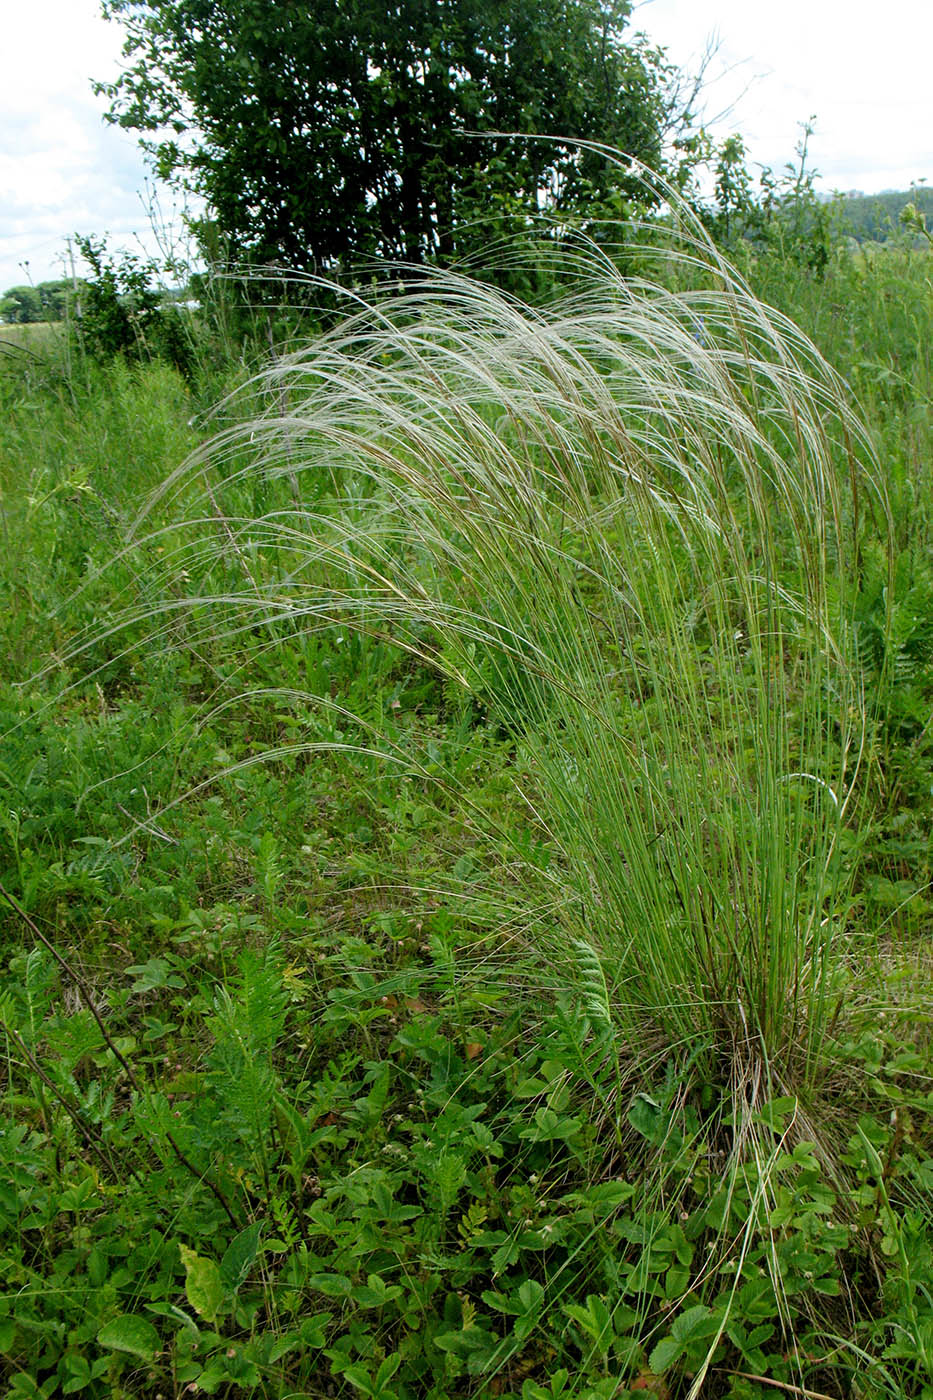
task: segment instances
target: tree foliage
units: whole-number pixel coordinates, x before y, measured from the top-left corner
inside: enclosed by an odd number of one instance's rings
[[[67,280],[45,281],[36,285],[20,285],[10,288],[0,296],[0,320],[14,324],[26,324],[47,321],[59,321],[64,318],[71,285]]]
[[[704,211],[704,220],[717,243],[735,255],[740,250],[773,253],[822,278],[834,249],[844,235],[838,200],[821,196],[816,185],[820,174],[809,162],[809,143],[814,130],[813,118],[801,125],[801,136],[795,148],[795,160],[786,164],[778,175],[769,167],[760,167],[757,188],[753,186],[745,144],[737,133],[725,139],[712,153],[715,177],[714,206]]]
[[[626,32],[631,0],[331,0],[102,0],[105,15],[125,24],[127,69],[116,83],[99,87],[111,99],[110,119],[139,132],[161,176],[181,178],[202,194],[234,257],[328,270],[340,261],[376,255],[415,261],[461,256],[489,240],[489,222],[548,210],[560,217],[618,194],[623,176],[603,158],[568,145],[568,137],[606,142],[653,165],[659,164],[670,110],[669,69],[661,53]],[[476,133],[541,133],[557,140],[477,139]]]
[[[901,228],[911,231],[924,243],[921,223],[917,222],[916,215],[922,219],[933,219],[933,189],[915,185],[908,191],[888,191],[874,195],[852,194],[847,196],[842,206],[849,232],[858,242],[875,241],[884,242]],[[910,209],[917,211],[915,215],[905,214]]]
[[[83,349],[95,359],[103,361],[119,356],[129,361],[163,358],[185,374],[190,368],[192,346],[176,308],[166,304],[165,298],[155,285],[158,274],[157,264],[129,252],[113,256],[102,241],[76,235],[76,242],[82,257],[91,269],[91,276],[82,280],[76,307],[75,329]]]

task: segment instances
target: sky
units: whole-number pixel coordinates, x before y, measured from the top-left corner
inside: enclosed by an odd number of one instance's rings
[[[636,0],[633,22],[680,65],[694,68],[711,42],[719,41],[702,102],[708,120],[725,113],[712,129],[719,138],[739,131],[745,138],[751,162],[780,169],[793,158],[801,123],[815,117],[810,156],[826,190],[906,188],[916,179],[933,180],[933,104],[930,100],[933,8],[928,0],[889,0],[882,6],[862,0],[679,0]],[[98,0],[27,0],[7,6],[0,26],[6,57],[0,91],[0,288],[62,276],[69,270],[66,239],[75,233],[110,236],[112,246],[155,252],[160,240],[178,238],[179,221],[169,192],[154,190],[133,134],[103,124],[106,101],[93,95],[90,79],[108,80],[120,71],[120,28],[100,18]],[[160,213],[151,218],[152,194],[157,193]]]
[[[94,96],[90,79],[109,80],[120,72],[121,28],[102,19],[98,0],[9,0],[3,6],[0,27],[6,56],[0,90],[0,291],[14,285],[57,278],[70,273],[66,242],[69,235],[111,236],[114,246],[154,255],[166,225],[177,238],[172,196],[164,187],[156,192],[134,134],[103,123],[107,100]],[[153,221],[148,209],[156,193],[161,211]]]
[[[780,171],[793,158],[803,124],[815,118],[809,153],[823,189],[875,193],[885,189],[905,189],[922,178],[933,184],[933,76],[933,7],[928,0],[794,0],[636,0],[633,23],[663,47],[675,63],[694,72],[709,44],[719,45],[707,69],[709,82],[702,102],[710,119],[725,113],[714,129],[719,138],[738,132],[745,139],[751,162]]]

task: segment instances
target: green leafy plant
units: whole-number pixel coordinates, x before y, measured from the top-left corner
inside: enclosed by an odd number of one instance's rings
[[[455,277],[391,293],[257,383],[258,401],[223,408],[225,435],[151,500],[127,550],[135,507],[200,435],[191,394],[164,363],[88,365],[69,382],[31,368],[0,373],[4,628],[11,678],[0,684],[0,881],[14,900],[3,912],[0,1367],[11,1395],[316,1394],[572,1400],[797,1393],[921,1400],[929,1388],[930,1130],[927,916],[929,781],[924,702],[928,695],[927,254],[914,246],[834,257],[821,284],[775,257],[747,263],[761,300],[694,234],[685,248],[662,222],[621,254],[624,278],[591,248],[567,250],[579,298],[535,310]],[[884,469],[872,463],[833,377],[801,334],[761,306],[762,292],[808,326],[864,397]]]
[[[130,252],[116,258],[107,252],[106,246],[90,237],[76,236],[76,242],[82,257],[91,269],[91,276],[83,280],[80,297],[76,299],[74,328],[80,345],[89,356],[104,359],[119,355],[131,361],[161,357],[184,373],[190,372],[193,362],[193,341],[176,308],[165,304],[163,295],[152,285],[159,271],[153,261],[145,261]]]
[[[238,627],[257,608],[352,630],[378,625],[418,656],[436,654],[449,679],[478,692],[532,767],[549,834],[561,851],[561,940],[598,947],[608,980],[587,995],[624,1038],[650,1033],[699,1053],[708,1072],[777,1086],[813,1087],[820,1074],[817,1046],[837,993],[833,934],[846,889],[837,851],[842,823],[853,799],[865,720],[851,660],[853,529],[849,499],[883,498],[874,472],[836,450],[859,437],[830,371],[793,327],[773,321],[707,248],[710,287],[684,292],[645,282],[638,292],[602,267],[594,290],[533,316],[478,285],[431,277],[394,303],[386,299],[263,377],[262,393],[301,406],[294,417],[251,420],[246,431],[256,456],[240,473],[330,475],[335,489],[325,511],[234,521],[241,549],[265,540],[281,570],[267,598],[216,601]],[[842,730],[827,723],[825,696],[846,695]],[[307,593],[297,573],[311,558],[325,566]],[[831,406],[839,421],[836,442],[826,416]]]

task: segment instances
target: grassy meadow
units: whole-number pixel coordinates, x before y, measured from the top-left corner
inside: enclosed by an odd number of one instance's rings
[[[660,240],[610,259],[582,249],[559,297],[532,308],[469,279],[436,276],[356,302],[339,325],[270,359],[199,328],[187,378],[161,361],[100,363],[46,336],[0,352],[0,711],[0,1017],[4,1026],[0,1359],[7,1395],[462,1398],[932,1400],[933,1381],[933,1068],[930,1054],[933,776],[933,250],[837,248],[822,277],[775,253],[734,271],[707,244]]]

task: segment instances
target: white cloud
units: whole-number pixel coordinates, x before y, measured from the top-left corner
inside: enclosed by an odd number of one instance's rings
[[[98,0],[28,0],[3,17],[6,62],[0,94],[0,290],[25,280],[40,281],[63,275],[67,238],[75,233],[113,236],[114,245],[156,248],[144,203],[148,172],[134,135],[103,123],[106,101],[92,93],[91,78],[109,80],[119,72],[121,30],[100,17]]]
[[[826,188],[862,187],[866,192],[908,185],[913,179],[933,178],[933,131],[930,120],[929,65],[933,42],[933,8],[916,0],[889,0],[882,10],[864,0],[785,0],[779,5],[763,5],[750,0],[642,0],[633,21],[683,66],[695,66],[711,36],[719,35],[722,41],[709,73],[715,80],[705,98],[708,117],[734,102],[734,111],[713,129],[721,136],[738,130],[745,136],[752,160],[779,170],[793,158],[802,122],[817,118],[809,152]]]

